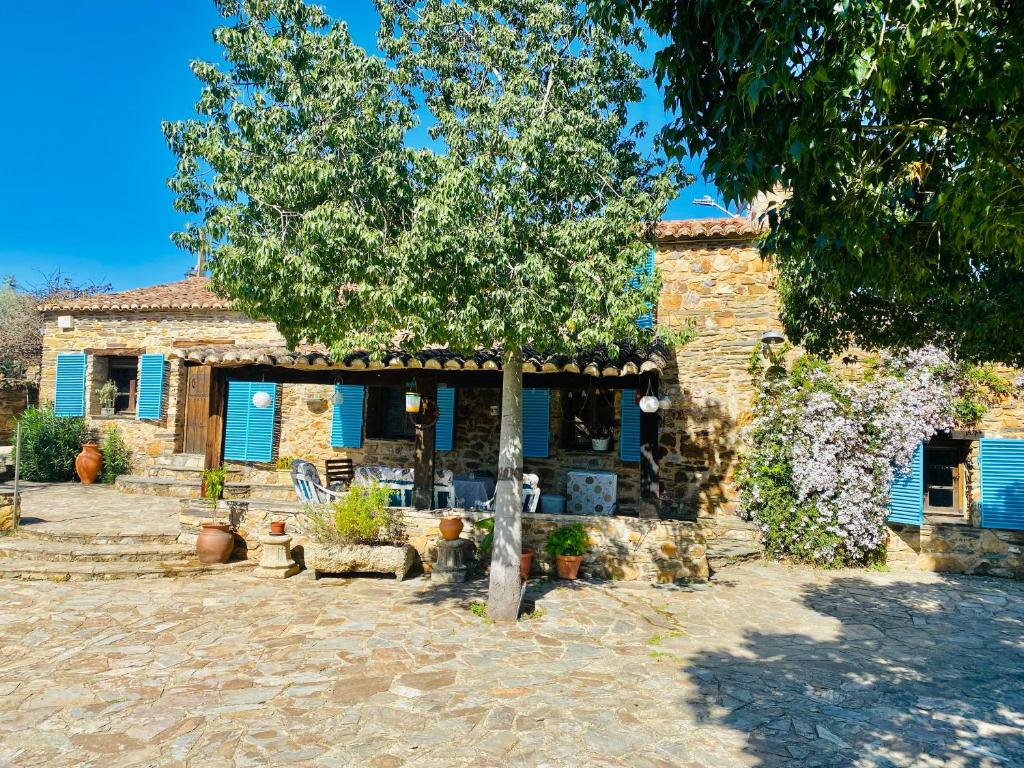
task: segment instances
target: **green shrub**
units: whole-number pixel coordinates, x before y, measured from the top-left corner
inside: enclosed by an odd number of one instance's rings
[[[108,431],[100,446],[103,462],[101,472],[101,482],[108,484],[113,484],[119,475],[127,474],[130,470],[132,453],[116,429],[112,427]]]
[[[552,556],[581,556],[585,554],[588,548],[589,538],[584,527],[580,522],[563,526],[550,533],[547,538],[545,548]]]
[[[390,489],[373,484],[365,487],[354,487],[335,503],[325,507],[310,507],[307,511],[310,523],[310,531],[314,538],[323,543],[354,544],[401,544],[407,539],[402,513],[397,508],[389,508]]]
[[[39,408],[30,407],[18,419],[22,427],[21,461],[21,476],[27,480],[38,482],[64,482],[73,480],[75,476],[74,461],[83,444],[90,439],[91,434],[83,418],[56,416],[51,405]]]

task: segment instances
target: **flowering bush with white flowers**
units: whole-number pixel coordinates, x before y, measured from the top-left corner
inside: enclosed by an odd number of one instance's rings
[[[1007,384],[986,370],[955,363],[943,351],[929,347],[916,351],[885,355],[869,364],[862,382],[843,382],[824,361],[808,356],[799,357],[788,371],[777,362],[764,373],[753,371],[760,380],[760,391],[750,432],[750,449],[742,458],[738,475],[742,513],[758,525],[767,554],[774,557],[788,557],[825,566],[868,564],[884,554],[888,493],[894,474],[908,468],[917,445],[955,426],[969,426],[983,416],[987,397],[1008,392]]]

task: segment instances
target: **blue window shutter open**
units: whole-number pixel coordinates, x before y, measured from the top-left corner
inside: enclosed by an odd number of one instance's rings
[[[652,248],[648,253],[643,265],[637,269],[638,277],[633,280],[632,285],[637,288],[651,280],[654,274],[655,266],[655,253]],[[652,306],[649,303],[650,311],[638,317],[635,324],[640,328],[645,329],[653,329],[654,325],[654,315]]]
[[[360,448],[362,446],[365,387],[361,385],[336,385],[335,391],[340,393],[343,399],[341,403],[333,405],[331,439],[330,443],[332,447]]]
[[[85,416],[85,409],[86,354],[82,353],[58,353],[56,359],[54,413],[59,416]]]
[[[984,438],[980,440],[980,476],[981,498],[980,503],[981,527],[1011,530],[1024,530],[1024,439]]]
[[[640,409],[636,399],[636,391],[632,389],[623,389],[620,398],[620,424],[619,447],[621,461],[640,462]]]
[[[550,389],[542,388],[523,389],[522,407],[523,413],[523,457],[528,458],[545,458],[549,456],[550,410]]]
[[[276,384],[267,382],[249,382],[229,380],[224,441],[224,458],[237,461],[268,462],[273,458],[274,430],[276,411]],[[270,395],[271,403],[269,407],[262,409],[255,407],[252,402],[253,394],[263,391]]]
[[[919,444],[914,452],[910,466],[907,471],[894,477],[889,494],[889,522],[920,526],[923,522],[923,444]]]
[[[439,413],[435,434],[435,450],[447,452],[453,450],[454,414],[456,388],[440,385],[437,391],[437,401]]]
[[[162,418],[163,406],[165,361],[163,354],[145,354],[140,357],[137,408],[137,418],[155,420]]]

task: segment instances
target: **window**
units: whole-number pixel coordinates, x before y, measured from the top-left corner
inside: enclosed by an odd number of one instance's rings
[[[561,447],[572,450],[591,450],[593,438],[610,437],[615,425],[615,403],[614,390],[562,390],[562,414]]]
[[[137,405],[139,357],[134,356],[119,356],[97,355],[94,362],[94,390],[98,389],[109,381],[114,383],[117,390],[113,404],[114,414],[129,413],[135,413]],[[94,391],[94,411],[98,412],[100,407],[98,396]]]
[[[963,471],[962,466],[966,456],[967,445],[966,441],[943,440],[932,440],[924,446],[924,509],[927,514],[961,516],[964,512],[962,482]]]
[[[413,440],[415,436],[415,426],[407,416],[405,410],[405,388],[400,386],[371,386],[366,389],[367,402],[365,432],[367,439]]]

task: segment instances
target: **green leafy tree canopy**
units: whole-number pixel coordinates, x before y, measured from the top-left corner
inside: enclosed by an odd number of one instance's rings
[[[778,266],[787,334],[816,353],[837,353],[853,342],[869,347],[937,343],[966,358],[1024,364],[1024,15],[1019,6],[1004,0],[807,0],[767,3],[744,0],[604,0],[598,4],[608,19],[640,14],[669,42],[657,55],[655,69],[676,119],[665,135],[678,152],[705,153],[705,171],[731,201],[749,201],[762,193],[785,188],[789,198],[770,215],[772,227],[762,247]]]

